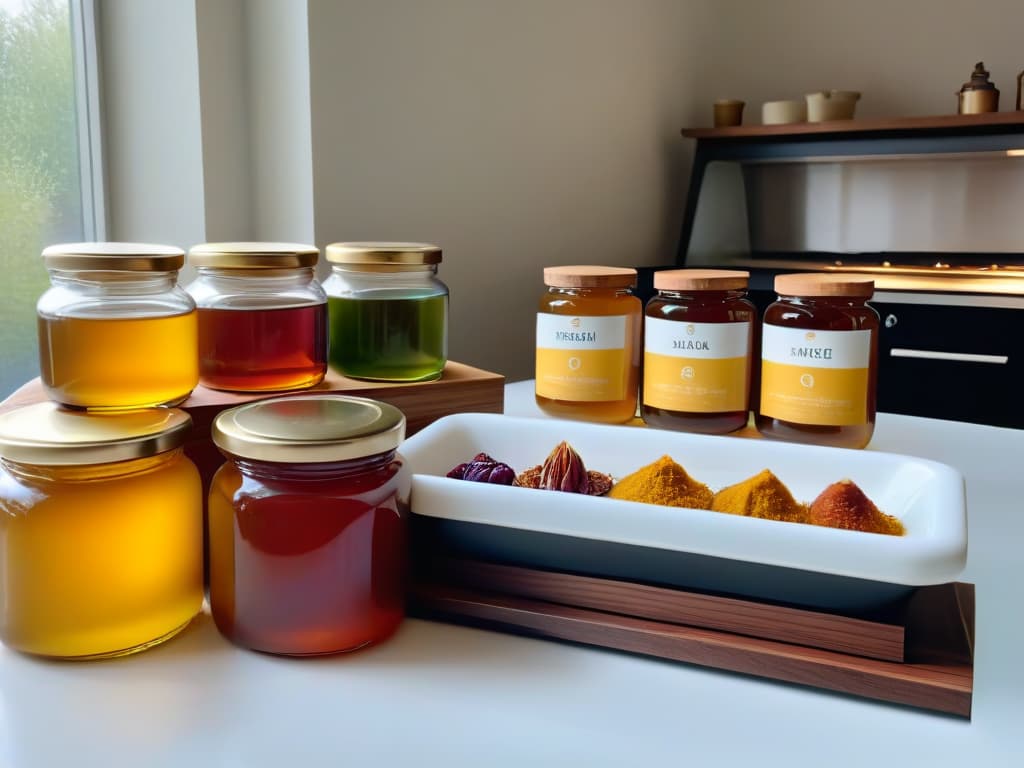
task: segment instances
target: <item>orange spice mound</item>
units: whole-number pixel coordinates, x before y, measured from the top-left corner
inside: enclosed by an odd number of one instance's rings
[[[810,506],[809,522],[817,525],[873,533],[892,535],[903,535],[905,531],[901,522],[896,518],[881,512],[854,482],[848,479],[844,479],[828,486],[815,500]]]
[[[796,501],[787,487],[769,469],[764,469],[757,475],[720,490],[715,495],[711,506],[711,510],[738,515],[790,522],[807,522],[807,507]]]
[[[656,461],[621,479],[610,490],[606,496],[613,498],[661,505],[705,509],[710,507],[713,494],[709,487],[689,476],[685,469],[666,454]]]

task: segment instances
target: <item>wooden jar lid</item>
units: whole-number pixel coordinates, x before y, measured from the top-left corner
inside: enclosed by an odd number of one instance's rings
[[[632,268],[627,268],[592,265],[575,265],[548,267],[544,268],[544,282],[547,286],[565,288],[629,288],[636,285],[637,271]]]
[[[874,292],[874,278],[851,274],[823,273],[796,273],[775,276],[774,287],[777,294],[788,296],[826,297],[872,297]]]
[[[734,270],[702,269],[679,269],[675,270],[658,271],[654,273],[653,283],[656,290],[680,291],[691,290],[722,291],[747,289],[749,281],[749,272]]]

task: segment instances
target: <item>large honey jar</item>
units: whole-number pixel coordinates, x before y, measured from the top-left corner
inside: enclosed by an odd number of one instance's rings
[[[544,269],[544,282],[547,288],[540,300],[536,325],[536,355],[535,396],[538,407],[551,416],[610,423],[624,423],[636,415],[641,352],[642,302],[632,293],[637,277],[636,269],[590,265],[549,267]]]
[[[192,423],[188,414],[176,409],[150,409],[118,413],[91,414],[64,410],[50,402],[17,409],[0,416],[0,603],[0,638],[6,645],[24,652],[58,658],[97,658],[129,654],[150,647],[178,633],[200,610],[203,599],[202,564],[202,495],[199,473],[181,449]]]
[[[210,604],[218,629],[236,644],[265,652],[288,655],[315,655],[349,651],[384,640],[396,630],[404,616],[410,477],[396,449],[405,434],[405,417],[396,407],[369,399],[330,395],[297,395],[254,402],[222,412],[213,423],[212,439],[228,460],[214,476],[209,496]]]
[[[755,420],[759,431],[766,438],[852,448],[864,448],[872,437],[876,417],[877,359],[879,316],[866,302],[874,295],[874,280],[855,275],[810,273],[778,275],[774,280],[778,300],[766,309],[763,317],[760,404]]]
[[[198,383],[197,324],[194,300],[176,284],[178,271],[184,262],[184,252],[176,247],[131,243],[79,243],[50,246],[43,251],[42,259],[50,275],[51,288],[42,295],[37,304],[41,380],[49,398],[68,407],[96,409],[126,409],[175,404],[184,400]]]
[[[315,246],[286,243],[238,242],[230,243],[207,243],[191,248],[188,261],[197,269],[197,278],[185,288],[197,304],[199,368],[200,382],[205,386],[220,390],[249,392],[294,390],[311,387],[323,379],[327,369],[327,296],[313,274],[320,254]]]
[[[740,271],[701,269],[656,271],[653,281],[657,294],[648,301],[645,312],[642,414],[646,424],[662,428],[703,433],[728,433],[748,424],[753,331],[756,309],[746,297],[749,273]]]

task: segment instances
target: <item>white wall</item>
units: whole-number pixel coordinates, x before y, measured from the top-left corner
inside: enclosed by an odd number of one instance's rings
[[[521,379],[533,376],[534,320],[545,265],[576,263],[639,265],[669,263],[676,245],[687,152],[678,130],[691,119],[702,2],[553,0],[382,0],[378,2],[311,0],[309,8],[315,228],[318,245],[338,240],[417,240],[438,243],[445,251],[440,273],[451,289],[450,357]]]

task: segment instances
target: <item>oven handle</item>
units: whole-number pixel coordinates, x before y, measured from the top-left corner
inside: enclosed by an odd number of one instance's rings
[[[891,348],[890,353],[891,357],[926,359],[962,362],[969,362],[1004,365],[1008,363],[1009,357],[1005,355],[997,355],[947,352],[904,348]]]

